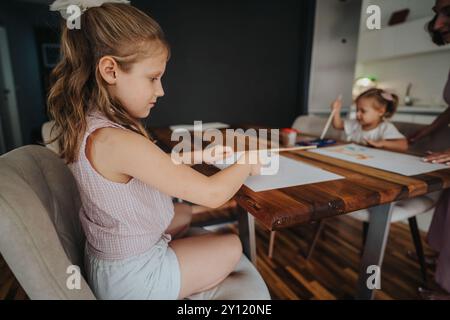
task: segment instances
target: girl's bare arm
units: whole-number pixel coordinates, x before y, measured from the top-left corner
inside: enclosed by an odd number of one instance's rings
[[[219,207],[231,198],[239,189],[247,177],[251,174],[253,166],[249,164],[235,164],[213,175],[208,177],[183,164],[178,165],[173,162],[170,156],[165,153],[149,140],[135,133],[116,128],[103,128],[96,131],[92,144],[92,160],[96,165],[96,169],[105,176],[109,174],[133,177],[169,195],[197,204],[213,208]]]
[[[340,113],[342,106],[342,100],[340,95],[332,104],[331,107],[332,112],[334,112],[333,120],[332,121],[333,127],[337,130],[343,130],[344,128],[344,122],[341,117]]]
[[[392,140],[382,140],[376,141],[370,140],[366,140],[369,145],[377,148],[381,148],[390,150],[395,151],[407,151],[408,149],[408,143],[407,139],[396,139]]]

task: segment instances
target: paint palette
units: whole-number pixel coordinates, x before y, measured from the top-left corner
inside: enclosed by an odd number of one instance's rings
[[[315,140],[306,141],[302,141],[297,143],[296,146],[317,146],[318,148],[327,146],[332,145],[336,143],[336,140],[330,139],[313,139]]]

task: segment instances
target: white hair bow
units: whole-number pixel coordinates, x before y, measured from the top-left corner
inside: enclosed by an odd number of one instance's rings
[[[50,6],[50,10],[53,11],[58,11],[62,13],[66,13],[67,8],[71,5],[75,5],[79,7],[81,10],[83,12],[90,8],[94,7],[98,7],[104,4],[105,3],[120,3],[129,4],[129,1],[125,0],[55,0]]]

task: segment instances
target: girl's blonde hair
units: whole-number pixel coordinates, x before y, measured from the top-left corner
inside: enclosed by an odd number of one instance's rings
[[[395,113],[397,109],[399,103],[399,99],[396,94],[390,93],[385,90],[377,88],[372,88],[360,94],[355,100],[356,104],[361,98],[372,98],[376,100],[379,106],[383,106],[387,109],[383,117],[386,118],[391,118]]]
[[[109,119],[137,133],[149,138],[148,134],[140,121],[130,116],[119,102],[108,94],[107,85],[100,74],[98,66],[99,61],[104,55],[113,57],[121,69],[126,72],[131,68],[132,64],[152,54],[157,50],[162,48],[166,50],[169,58],[170,49],[163,32],[157,22],[138,9],[128,4],[106,3],[99,7],[93,7],[87,10],[81,15],[80,29],[68,29],[64,20],[62,25],[61,46],[61,59],[52,72],[51,80],[52,84],[47,98],[49,117],[55,121],[56,134],[52,140],[44,143],[59,142],[60,156],[68,163],[76,161],[81,141],[86,129],[86,115],[92,110],[98,110]]]

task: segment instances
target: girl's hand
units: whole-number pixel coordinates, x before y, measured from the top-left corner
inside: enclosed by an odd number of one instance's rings
[[[250,174],[250,176],[254,176],[262,174],[261,173],[261,169],[262,165],[260,156],[259,151],[255,150],[249,150],[251,151],[246,151],[243,156],[244,158],[244,163],[247,163],[251,165]]]
[[[332,111],[339,112],[341,110],[342,106],[342,99],[340,95],[336,100],[332,103],[331,108]]]
[[[447,150],[442,152],[434,152],[428,151],[429,155],[422,160],[425,162],[427,162],[441,164],[445,164],[448,166],[450,166],[450,149]]]
[[[250,175],[251,176],[256,176],[261,174],[261,169],[262,165],[259,163],[255,164],[252,164]]]
[[[408,143],[406,139],[381,140],[376,141],[372,140],[365,139],[366,143],[370,146],[376,148],[399,152],[404,152],[408,150]]]
[[[225,161],[218,162],[223,159],[220,159],[214,158],[212,164],[221,169],[227,168],[235,164],[239,164],[248,166],[248,173],[250,176],[255,175],[259,175],[263,164],[262,157],[257,150],[241,151],[236,152],[232,152],[232,150],[230,147],[229,152],[225,152],[217,156],[220,158],[223,154],[225,158]],[[220,153],[223,150],[219,148],[217,149]]]
[[[206,148],[203,152],[203,161],[208,164],[213,164],[219,161],[221,161],[232,156],[234,152],[232,148],[228,146],[218,145],[214,145],[216,146]]]
[[[384,141],[382,140],[377,141],[365,139],[365,140],[369,146],[377,148],[384,148]]]
[[[243,164],[250,165],[250,171],[249,175],[252,176],[260,175],[262,166],[263,165],[261,157],[260,152],[256,150],[248,150],[243,153],[239,158],[237,162],[239,164]]]

